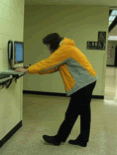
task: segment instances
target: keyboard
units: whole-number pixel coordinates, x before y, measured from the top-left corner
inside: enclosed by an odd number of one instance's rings
[[[16,72],[12,69],[8,70],[5,70],[1,71],[1,74],[3,74],[10,75],[8,74],[13,75],[23,75],[25,73],[21,72]]]

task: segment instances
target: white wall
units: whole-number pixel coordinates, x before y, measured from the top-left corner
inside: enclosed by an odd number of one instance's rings
[[[114,65],[115,61],[115,49],[117,45],[117,41],[108,41],[108,48],[111,48],[111,50],[110,57],[107,57],[107,65]],[[113,47],[114,48],[112,48],[112,47]]]
[[[7,46],[8,40],[17,41],[23,41],[24,25],[24,0],[0,0],[0,71],[5,69],[9,69],[8,58],[7,50]],[[22,120],[22,100],[23,82],[23,78],[20,78],[16,83],[13,81],[10,87],[7,90],[6,88],[0,89],[0,140],[12,129]]]
[[[106,41],[106,47],[105,51],[99,50],[87,50],[86,47],[87,41],[98,41],[98,31],[107,31],[107,38],[108,38],[109,7],[107,6],[57,6],[53,5],[53,6],[49,5],[45,6],[46,5],[31,6],[26,5],[25,10],[25,20],[24,43],[25,43],[24,50],[25,50],[24,57],[24,61],[25,65],[34,64],[40,61],[49,57],[49,52],[45,46],[42,42],[42,40],[47,34],[55,32],[59,33],[63,37],[72,38],[75,42],[77,47],[84,53],[95,70],[99,78],[98,79],[97,84],[93,92],[93,95],[99,95],[104,96],[105,88],[106,69],[107,53],[107,39]],[[24,90],[39,91],[46,92],[65,93],[64,85],[61,77],[59,71],[58,73],[41,75],[37,74],[28,74],[24,76]]]

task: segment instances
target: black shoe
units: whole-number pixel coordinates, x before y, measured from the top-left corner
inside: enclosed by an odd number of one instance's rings
[[[43,139],[47,142],[52,144],[58,146],[62,143],[57,141],[56,142],[55,136],[53,136],[43,135]]]
[[[83,147],[86,147],[87,146],[87,142],[83,142],[76,140],[69,140],[69,143],[75,145],[79,145]]]

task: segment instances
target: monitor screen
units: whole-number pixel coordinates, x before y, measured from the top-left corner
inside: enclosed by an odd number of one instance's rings
[[[24,59],[24,47],[23,42],[14,42],[14,64],[16,64],[23,63]]]

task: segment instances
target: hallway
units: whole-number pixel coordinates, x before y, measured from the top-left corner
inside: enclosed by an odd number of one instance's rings
[[[89,142],[85,148],[79,146],[69,145],[68,140],[76,138],[80,132],[80,119],[79,116],[73,128],[71,133],[66,142],[59,146],[55,146],[45,143],[42,137],[45,134],[52,136],[56,134],[60,125],[63,121],[65,112],[69,103],[70,97],[61,97],[37,95],[30,95],[24,94],[23,103],[24,101],[23,108],[23,125],[5,144],[0,150],[0,155],[117,155],[117,68],[113,67],[107,67],[106,76],[106,81],[105,96],[104,100],[100,99],[92,99],[91,104],[91,128]]]

